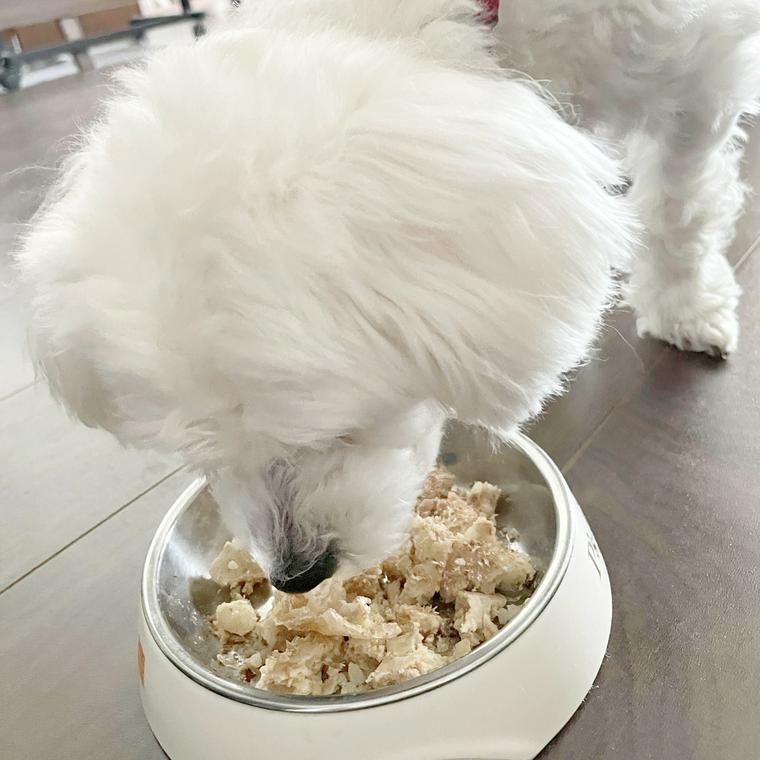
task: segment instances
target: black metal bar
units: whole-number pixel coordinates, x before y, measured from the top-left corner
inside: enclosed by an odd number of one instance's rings
[[[16,57],[19,62],[26,63],[37,60],[54,57],[63,53],[80,53],[93,46],[121,39],[140,36],[148,30],[162,26],[187,21],[202,21],[205,17],[205,12],[191,12],[178,15],[133,20],[129,28],[117,30],[90,37],[67,41],[59,44],[30,50],[19,53]]]
[[[150,17],[137,17],[130,20],[130,26],[138,26],[148,24],[162,25],[165,24],[179,22],[186,20],[204,20],[206,13],[199,11],[189,11],[186,13],[166,16]]]

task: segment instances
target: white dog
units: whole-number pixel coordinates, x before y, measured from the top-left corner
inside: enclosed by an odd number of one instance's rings
[[[756,112],[760,86],[760,2],[749,0],[502,0],[499,30],[510,65],[541,79],[558,99],[576,106],[581,122],[625,142],[629,175],[633,177],[632,197],[646,229],[646,244],[638,257],[627,290],[627,301],[636,309],[638,332],[666,340],[679,348],[725,356],[736,349],[738,334],[736,311],[739,289],[724,253],[733,238],[735,222],[744,202],[745,188],[739,180],[738,166],[744,137],[738,122],[742,115]]]
[[[506,77],[494,64],[493,39],[470,0],[260,0],[228,26],[191,47],[165,50],[122,79],[124,87],[73,159],[18,255],[20,268],[34,289],[33,347],[54,392],[84,423],[105,428],[125,443],[177,450],[211,479],[216,497],[280,589],[305,592],[337,569],[347,573],[371,564],[398,546],[424,474],[433,463],[446,416],[456,416],[505,438],[561,387],[561,375],[585,358],[614,291],[613,270],[626,266],[634,227],[627,200],[607,191],[620,182],[618,166],[589,136],[566,124],[532,86]],[[630,298],[639,310],[642,329],[694,348],[733,349],[737,288],[722,255],[741,196],[731,141],[740,111],[750,108],[749,49],[738,35],[737,3],[701,2],[692,17],[654,8],[623,13],[628,3],[598,0],[595,12],[574,11],[588,2],[509,0],[502,12],[515,35],[503,35],[516,64],[542,76],[530,53],[568,79],[588,119],[603,119],[599,101],[612,100],[610,127],[627,134],[630,126],[662,129],[670,139],[655,149],[664,158],[637,163],[633,194],[640,197],[653,239],[633,276]],[[632,108],[651,97],[653,110]],[[660,88],[656,72],[670,76]]]

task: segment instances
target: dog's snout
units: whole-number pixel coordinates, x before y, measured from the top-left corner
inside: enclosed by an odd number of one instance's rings
[[[334,574],[338,565],[338,548],[335,541],[331,541],[323,552],[315,559],[307,559],[300,555],[292,553],[283,558],[282,562],[275,566],[270,575],[270,581],[275,588],[286,593],[306,593]]]

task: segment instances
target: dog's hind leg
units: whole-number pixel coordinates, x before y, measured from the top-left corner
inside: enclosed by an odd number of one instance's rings
[[[700,115],[680,114],[675,128],[668,134],[651,137],[639,135],[629,141],[629,158],[634,176],[631,195],[647,228],[646,243],[635,264],[627,290],[627,301],[636,310],[638,334],[659,338],[679,348],[724,357],[736,349],[739,329],[736,311],[740,291],[725,253],[734,236],[735,224],[743,205],[745,187],[738,176],[743,134],[738,124],[739,114],[706,123]]]

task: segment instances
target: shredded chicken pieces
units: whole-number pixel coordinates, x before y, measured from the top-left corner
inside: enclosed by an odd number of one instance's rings
[[[328,580],[307,594],[290,595],[275,591],[271,606],[260,616],[250,599],[267,584],[266,577],[250,555],[235,542],[228,542],[209,570],[213,581],[230,589],[230,601],[219,605],[211,626],[223,645],[218,660],[261,689],[304,695],[326,695],[359,692],[400,683],[434,670],[465,655],[492,636],[515,616],[532,589],[536,572],[528,556],[509,547],[509,539],[497,530],[494,513],[502,491],[489,483],[475,482],[468,491],[454,486],[454,476],[441,468],[430,473],[418,501],[409,536],[401,550],[378,566],[346,581]]]

